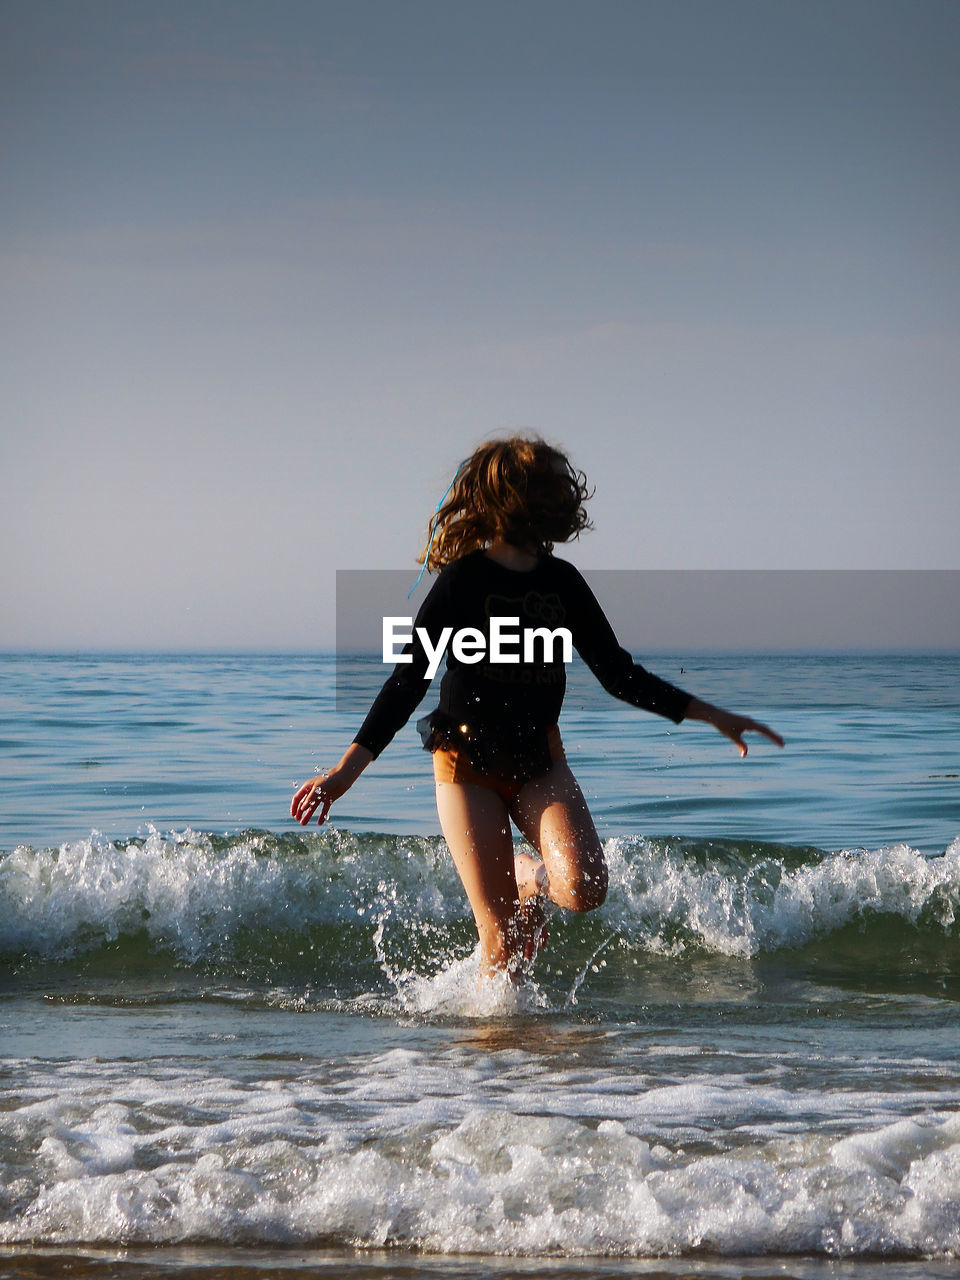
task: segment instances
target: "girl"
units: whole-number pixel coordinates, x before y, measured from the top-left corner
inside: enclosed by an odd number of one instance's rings
[[[713,725],[747,754],[743,733],[758,732],[781,747],[784,740],[765,725],[707,704],[647,672],[620,646],[600,606],[576,568],[552,555],[553,545],[569,541],[591,526],[583,506],[589,495],[584,474],[575,470],[564,454],[537,438],[514,437],[481,445],[458,469],[430,524],[428,540],[419,561],[440,574],[420,609],[406,654],[382,688],[352,744],[336,767],[305,782],[294,795],[290,813],[305,826],[318,811],[318,824],[406,722],[426,693],[428,656],[419,635],[426,633],[434,650],[445,628],[474,635],[474,651],[449,650],[437,709],[417,724],[433,760],[439,820],[477,922],[484,972],[515,974],[535,953],[544,897],[569,910],[586,911],[601,906],[607,892],[607,870],[599,837],[579,787],[566,761],[557,725],[565,688],[565,667],[555,648],[496,662],[491,651],[491,619],[511,619],[514,628],[567,629],[576,650],[611,695],[675,721],[700,720]],[[541,857],[513,854],[510,819]]]

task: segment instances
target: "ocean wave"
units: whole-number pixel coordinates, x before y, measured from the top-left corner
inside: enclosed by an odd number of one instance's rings
[[[694,944],[716,954],[750,957],[769,952],[798,948],[857,923],[865,929],[882,918],[887,928],[890,919],[948,941],[960,907],[960,837],[942,855],[930,858],[904,844],[827,853],[763,845],[705,841],[609,840],[606,850],[613,878],[625,901],[620,913],[649,949],[677,953]]]
[[[0,1242],[150,1244],[209,1241],[405,1249],[440,1254],[603,1256],[802,1253],[831,1257],[951,1257],[960,1253],[960,1116],[944,1114],[861,1127],[837,1139],[818,1133],[758,1137],[726,1150],[671,1149],[646,1132],[643,1095],[623,1101],[632,1118],[591,1121],[559,1114],[529,1114],[493,1105],[470,1106],[441,1123],[421,1109],[420,1120],[317,1127],[327,1090],[305,1079],[240,1084],[227,1078],[184,1079],[173,1069],[114,1080],[103,1067],[87,1075],[75,1073],[0,1115],[0,1142],[7,1174],[0,1192]],[[397,1049],[379,1062],[379,1081],[405,1080],[419,1056]]]
[[[265,980],[280,972],[309,972],[318,982],[343,976],[345,957],[355,957],[359,992],[376,972],[397,980],[436,973],[472,952],[475,934],[455,871],[441,838],[357,833],[332,829],[302,835],[249,831],[225,837],[189,830],[168,833],[152,829],[132,840],[110,840],[97,834],[53,848],[20,847],[0,858],[0,961],[7,970],[44,962],[68,966],[108,952],[133,964],[149,966],[152,957],[188,970],[225,966]],[[941,855],[931,858],[903,844],[834,852],[732,841],[650,839],[613,837],[604,844],[612,881],[606,905],[588,918],[567,917],[562,925],[578,962],[599,945],[615,940],[602,963],[615,963],[615,954],[749,958],[796,951],[822,961],[844,957],[851,968],[879,963],[923,966],[960,976],[960,942],[955,925],[960,909],[960,837]]]

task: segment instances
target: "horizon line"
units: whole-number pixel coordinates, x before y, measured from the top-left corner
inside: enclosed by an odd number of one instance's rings
[[[229,647],[207,646],[167,647],[162,646],[138,647],[63,646],[25,647],[0,645],[0,658],[26,657],[279,657],[328,658],[380,657],[382,650],[351,648],[341,653],[334,647],[305,648],[289,646],[251,646]],[[647,648],[624,645],[630,651],[640,651],[649,656],[674,656],[682,652],[694,656],[804,657],[809,656],[960,656],[960,645],[950,646],[925,645],[919,646],[813,646],[809,647],[769,646],[659,646]],[[573,662],[584,662],[576,653]]]

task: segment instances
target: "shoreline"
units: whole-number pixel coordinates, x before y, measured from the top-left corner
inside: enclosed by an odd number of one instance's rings
[[[350,1280],[527,1280],[606,1280],[626,1276],[655,1280],[894,1280],[947,1280],[957,1275],[957,1259],[908,1258],[846,1259],[826,1256],[775,1254],[752,1256],[697,1255],[672,1257],[515,1257],[499,1255],[441,1255],[396,1251],[369,1251],[281,1245],[272,1248],[213,1245],[178,1245],[126,1248],[66,1245],[62,1246],[0,1246],[0,1267],[7,1280],[158,1280],[175,1273],[179,1280],[252,1280],[266,1273],[276,1273],[279,1280],[315,1280],[342,1276]]]

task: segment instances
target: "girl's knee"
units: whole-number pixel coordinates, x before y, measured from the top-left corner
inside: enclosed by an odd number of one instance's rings
[[[584,911],[594,910],[602,905],[606,898],[609,880],[608,872],[605,862],[601,862],[582,871],[577,890],[577,895],[581,905],[578,909]]]
[[[551,895],[558,904],[566,909],[578,912],[586,912],[599,908],[606,899],[609,879],[606,863],[602,859],[576,868],[563,877],[563,884],[555,884],[551,880]]]

